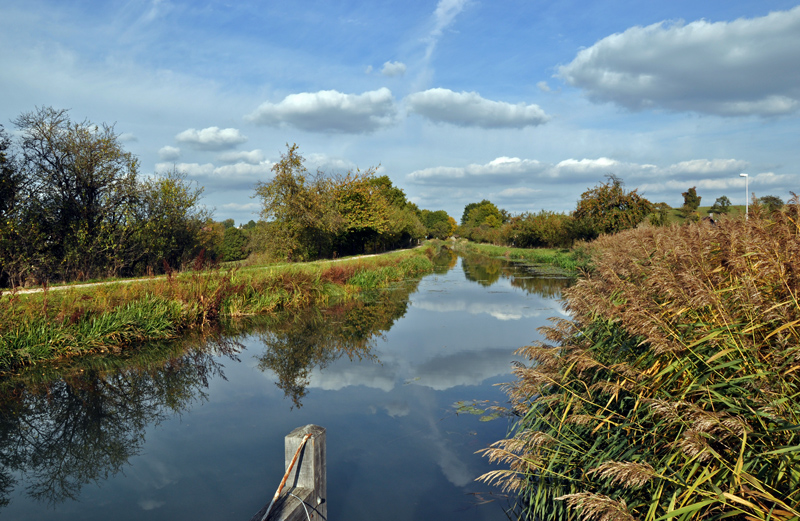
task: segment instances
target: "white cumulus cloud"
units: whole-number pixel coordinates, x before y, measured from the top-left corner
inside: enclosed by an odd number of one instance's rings
[[[163,161],[174,161],[180,158],[181,154],[180,148],[169,146],[163,146],[158,152],[159,158]]]
[[[435,88],[409,95],[406,99],[410,110],[435,122],[443,122],[465,127],[470,126],[489,128],[520,128],[540,125],[547,122],[550,118],[538,105],[519,103],[515,104],[485,99],[475,92],[456,92],[442,88]]]
[[[384,76],[391,77],[401,76],[405,74],[406,70],[406,66],[404,63],[395,61],[395,62],[386,61],[383,65],[381,72]]]
[[[788,114],[800,108],[800,5],[788,11],[773,12],[763,17],[713,23],[702,20],[687,24],[662,22],[644,27],[637,26],[602,39],[592,46],[579,52],[572,62],[559,68],[559,75],[570,84],[584,90],[594,101],[612,102],[634,110],[661,108],[674,111],[689,111],[727,116],[755,115],[765,117]]]
[[[262,151],[258,149],[250,151],[232,151],[223,153],[218,156],[219,161],[226,163],[234,163],[241,162],[256,165],[264,161],[264,156]]]
[[[250,121],[262,125],[279,126],[286,125],[313,132],[351,133],[355,134],[372,132],[394,123],[396,112],[395,100],[390,90],[385,88],[359,94],[347,94],[332,90],[294,94],[287,96],[279,103],[264,102],[256,111],[245,117]]]
[[[268,161],[264,161],[258,164],[253,164],[242,162],[220,166],[209,163],[202,164],[196,163],[157,163],[154,170],[158,173],[169,171],[174,167],[207,188],[242,189],[251,189],[256,181],[263,181],[272,177],[271,169],[274,163]]]
[[[214,126],[198,130],[191,128],[180,133],[174,138],[179,142],[185,144],[190,147],[200,150],[208,150],[212,151],[230,149],[238,145],[247,141],[247,137],[243,136],[238,129],[231,128],[221,129],[218,127]]]
[[[483,184],[489,182],[495,182],[499,183],[523,181],[543,171],[547,166],[536,160],[505,157],[499,157],[485,164],[471,164],[464,167],[434,167],[413,172],[407,176],[411,182],[418,184],[431,184],[435,185],[446,184],[460,185],[469,184]]]

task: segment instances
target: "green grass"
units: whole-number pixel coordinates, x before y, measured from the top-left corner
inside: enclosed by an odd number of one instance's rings
[[[579,272],[590,269],[590,256],[585,244],[579,244],[571,249],[538,248],[528,249],[469,242],[465,240],[457,241],[455,247],[456,251],[481,254],[494,257],[500,257],[511,260],[522,261],[534,264],[550,266],[562,270],[561,274],[577,275]]]
[[[117,352],[136,348],[147,342],[174,339],[190,330],[203,330],[216,327],[223,319],[272,313],[353,298],[363,291],[382,288],[409,277],[431,272],[434,246],[429,246],[367,258],[251,267],[242,269],[196,271],[126,283],[120,282],[27,294],[7,293],[0,295],[0,374],[23,366],[92,353]]]
[[[714,219],[718,219],[724,216],[731,218],[736,218],[744,216],[745,212],[745,205],[732,205],[728,208],[728,212],[725,214],[713,213]],[[669,213],[668,216],[669,223],[681,223],[685,222],[685,218],[680,214],[680,208],[672,208]],[[700,206],[697,211],[698,215],[702,218],[711,215],[711,206]]]

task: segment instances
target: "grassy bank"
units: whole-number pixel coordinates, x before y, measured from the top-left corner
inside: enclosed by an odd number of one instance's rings
[[[476,253],[494,257],[502,257],[508,259],[543,265],[552,266],[570,274],[576,274],[590,268],[590,257],[586,245],[580,244],[571,249],[534,248],[534,249],[517,248],[470,242],[463,239],[455,242],[454,250],[465,253]]]
[[[483,476],[518,491],[522,517],[533,519],[624,519],[629,520],[708,519],[787,520],[800,518],[800,239],[800,211],[795,203],[787,211],[770,216],[720,220],[717,227],[705,224],[635,229],[592,242],[593,271],[564,293],[573,320],[560,320],[542,331],[548,341],[519,350],[533,362],[516,370],[517,379],[508,389],[518,420],[510,436],[487,451],[490,458],[509,467]]]
[[[8,372],[20,367],[50,360],[92,353],[115,352],[134,348],[146,342],[174,339],[188,330],[213,327],[227,317],[242,317],[318,305],[349,298],[365,290],[380,288],[405,278],[431,272],[433,247],[428,247],[373,257],[335,262],[325,261],[304,264],[258,267],[243,269],[194,271],[135,283],[117,283],[30,294],[7,294],[0,296],[0,372]]]

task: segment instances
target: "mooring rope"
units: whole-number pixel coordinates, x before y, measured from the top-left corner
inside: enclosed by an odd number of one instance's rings
[[[307,433],[304,437],[299,446],[276,492],[264,515],[261,519],[261,521],[265,521],[267,518],[274,504],[280,495],[292,469],[298,458],[300,453],[304,446],[307,440],[314,435],[311,433]]]
[[[306,506],[306,504],[301,498],[290,492],[289,495],[299,500],[301,503],[303,507],[307,517],[308,521],[312,521],[308,510]]]

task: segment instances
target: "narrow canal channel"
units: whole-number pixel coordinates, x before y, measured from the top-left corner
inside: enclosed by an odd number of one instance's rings
[[[538,339],[537,328],[563,313],[558,299],[567,279],[538,275],[526,267],[495,259],[446,255],[437,259],[436,273],[369,296],[366,300],[286,317],[260,319],[234,325],[205,345],[144,352],[133,361],[101,360],[70,368],[58,379],[28,374],[23,382],[3,381],[0,414],[0,519],[109,520],[145,519],[184,520],[247,520],[270,499],[283,473],[283,437],[296,427],[315,422],[327,429],[329,519],[336,520],[505,520],[508,503],[498,490],[473,480],[494,467],[474,452],[505,436],[510,420],[475,414],[495,402],[505,406],[506,397],[497,385],[509,381],[514,349]]]

